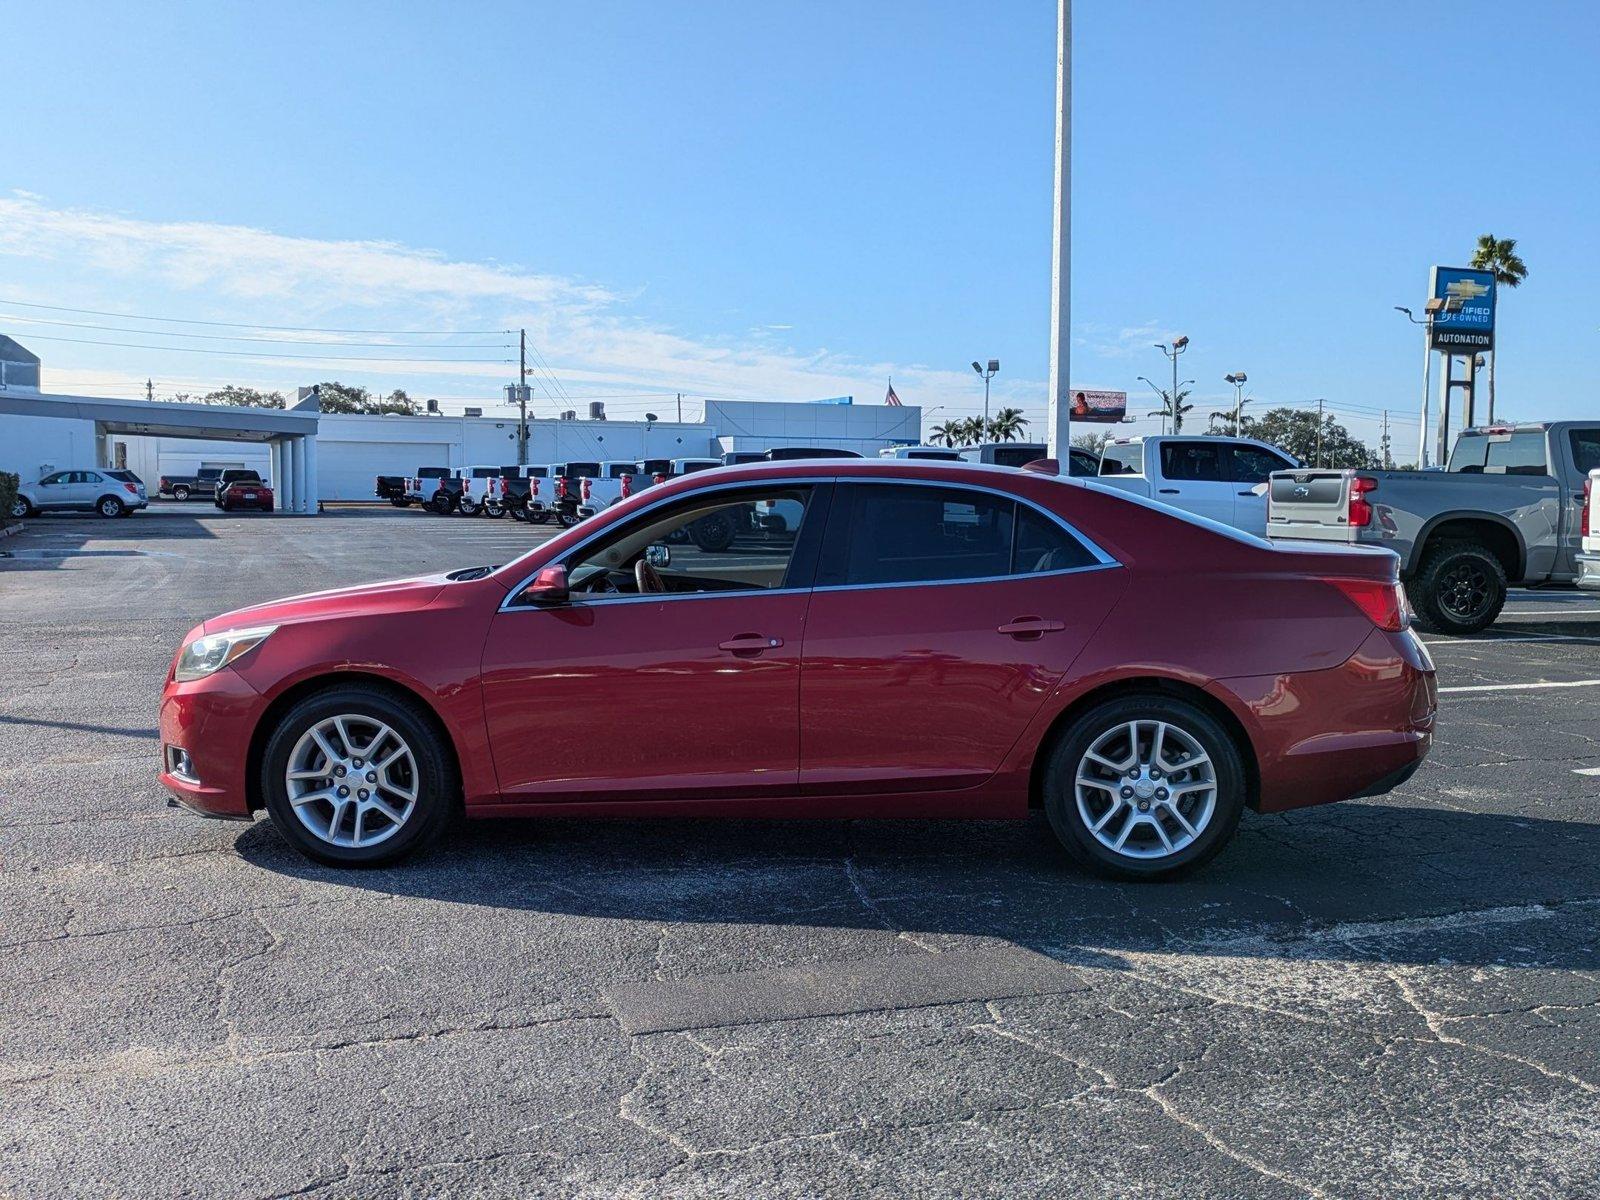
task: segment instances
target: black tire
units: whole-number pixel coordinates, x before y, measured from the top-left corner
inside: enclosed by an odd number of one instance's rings
[[[724,552],[732,546],[737,532],[734,520],[727,512],[714,512],[693,522],[688,529],[689,537],[697,548],[707,552]]]
[[[19,494],[12,502],[9,512],[9,518],[20,520],[34,515],[37,511],[27,498]]]
[[[541,525],[548,523],[551,514],[548,509],[529,515],[528,519],[532,524]]]
[[[1494,623],[1502,609],[1507,596],[1507,579],[1501,563],[1487,548],[1472,542],[1450,541],[1429,547],[1416,574],[1406,583],[1406,592],[1417,618],[1417,625],[1426,632],[1458,636],[1476,633]]]
[[[302,699],[283,716],[271,734],[263,752],[259,784],[268,812],[281,836],[305,856],[319,862],[342,867],[372,867],[394,862],[431,844],[446,830],[460,805],[461,784],[453,759],[418,701],[381,689],[356,685],[334,687]],[[306,828],[289,802],[285,778],[289,758],[297,741],[311,726],[329,717],[347,714],[370,717],[389,725],[410,745],[417,765],[417,797],[414,809],[397,833],[369,847],[342,847],[323,840]]]
[[[180,501],[186,501],[190,496],[191,492],[188,486],[181,485],[176,485],[172,490],[173,499]]]
[[[460,514],[468,517],[477,516],[483,507],[470,497],[462,496],[457,503],[456,507]]]
[[[481,509],[482,515],[490,519],[502,519],[506,514],[506,510],[505,506],[497,502],[485,502]]]
[[[410,506],[411,502],[408,498],[400,497],[391,497],[390,500],[391,505],[398,508],[406,508]]]
[[[1049,749],[1044,780],[1044,807],[1053,832],[1074,860],[1100,876],[1123,880],[1169,879],[1195,870],[1215,856],[1233,835],[1245,805],[1247,780],[1239,748],[1225,728],[1205,710],[1184,701],[1157,694],[1122,696],[1097,705],[1074,720]],[[1216,794],[1210,818],[1191,842],[1159,858],[1142,858],[1120,853],[1101,843],[1088,826],[1077,799],[1078,768],[1090,746],[1102,735],[1133,722],[1162,722],[1181,730],[1196,741],[1211,761]],[[1120,801],[1106,793],[1111,805],[1130,805],[1138,801]],[[1150,812],[1159,816],[1159,806],[1153,805]],[[1129,819],[1141,819],[1130,808]],[[1111,818],[1120,829],[1122,818]]]
[[[96,511],[103,517],[113,519],[121,516],[126,510],[126,506],[115,496],[108,495],[100,498],[96,504]]]
[[[433,512],[439,515],[450,515],[456,507],[456,500],[452,495],[446,492],[440,491],[428,502],[427,507]]]
[[[515,505],[509,509],[511,515],[515,521],[526,523],[529,519],[528,511],[525,505]]]
[[[580,523],[581,519],[575,511],[562,509],[556,515],[557,522],[563,529],[569,529],[574,527]]]

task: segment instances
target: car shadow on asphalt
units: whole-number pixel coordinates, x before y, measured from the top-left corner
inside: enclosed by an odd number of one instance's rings
[[[1600,824],[1359,802],[1281,816],[1247,816],[1233,844],[1208,867],[1185,879],[1162,884],[1105,882],[1072,865],[1041,822],[756,821],[465,821],[437,850],[389,868],[346,871],[313,864],[289,847],[266,820],[240,833],[237,853],[258,867],[298,878],[448,903],[590,917],[681,924],[817,926],[1004,939],[1073,962],[1115,967],[1132,953],[1434,963],[1447,943],[1449,960],[1463,964],[1594,968],[1593,939],[1561,928],[1573,918],[1592,928],[1600,889]]]

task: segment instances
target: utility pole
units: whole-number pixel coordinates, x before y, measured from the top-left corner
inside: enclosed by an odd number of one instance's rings
[[[1318,406],[1316,437],[1316,464],[1319,469],[1323,466],[1323,430],[1324,398],[1319,398],[1317,402]]]
[[[518,397],[519,405],[518,449],[518,465],[526,465],[528,448],[527,409],[528,390],[526,380],[527,375],[526,354],[526,329],[519,329],[520,360]]]
[[[147,402],[153,402],[153,380],[147,378],[146,389],[146,396]]]
[[[1380,444],[1381,450],[1381,459],[1384,469],[1392,469],[1392,459],[1390,450],[1391,444],[1389,429],[1389,415],[1386,409],[1382,412],[1382,432]]]
[[[682,393],[679,391],[676,395],[677,405],[677,421],[680,425],[683,419],[682,414]]]
[[[1058,0],[1058,28],[1051,283],[1052,287],[1048,414],[1048,454],[1064,464],[1068,459],[1071,442],[1070,356],[1071,146],[1071,0]]]

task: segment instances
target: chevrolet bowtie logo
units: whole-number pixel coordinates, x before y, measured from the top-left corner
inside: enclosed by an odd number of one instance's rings
[[[1464,278],[1449,282],[1446,287],[1447,295],[1452,298],[1459,298],[1464,302],[1478,299],[1486,295],[1489,291],[1489,285],[1473,280]]]

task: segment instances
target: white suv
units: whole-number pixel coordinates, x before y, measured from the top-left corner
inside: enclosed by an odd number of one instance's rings
[[[131,472],[119,469],[94,468],[53,472],[35,483],[21,485],[11,506],[10,517],[19,519],[35,513],[56,510],[94,511],[107,518],[128,515],[149,505],[145,485]]]

